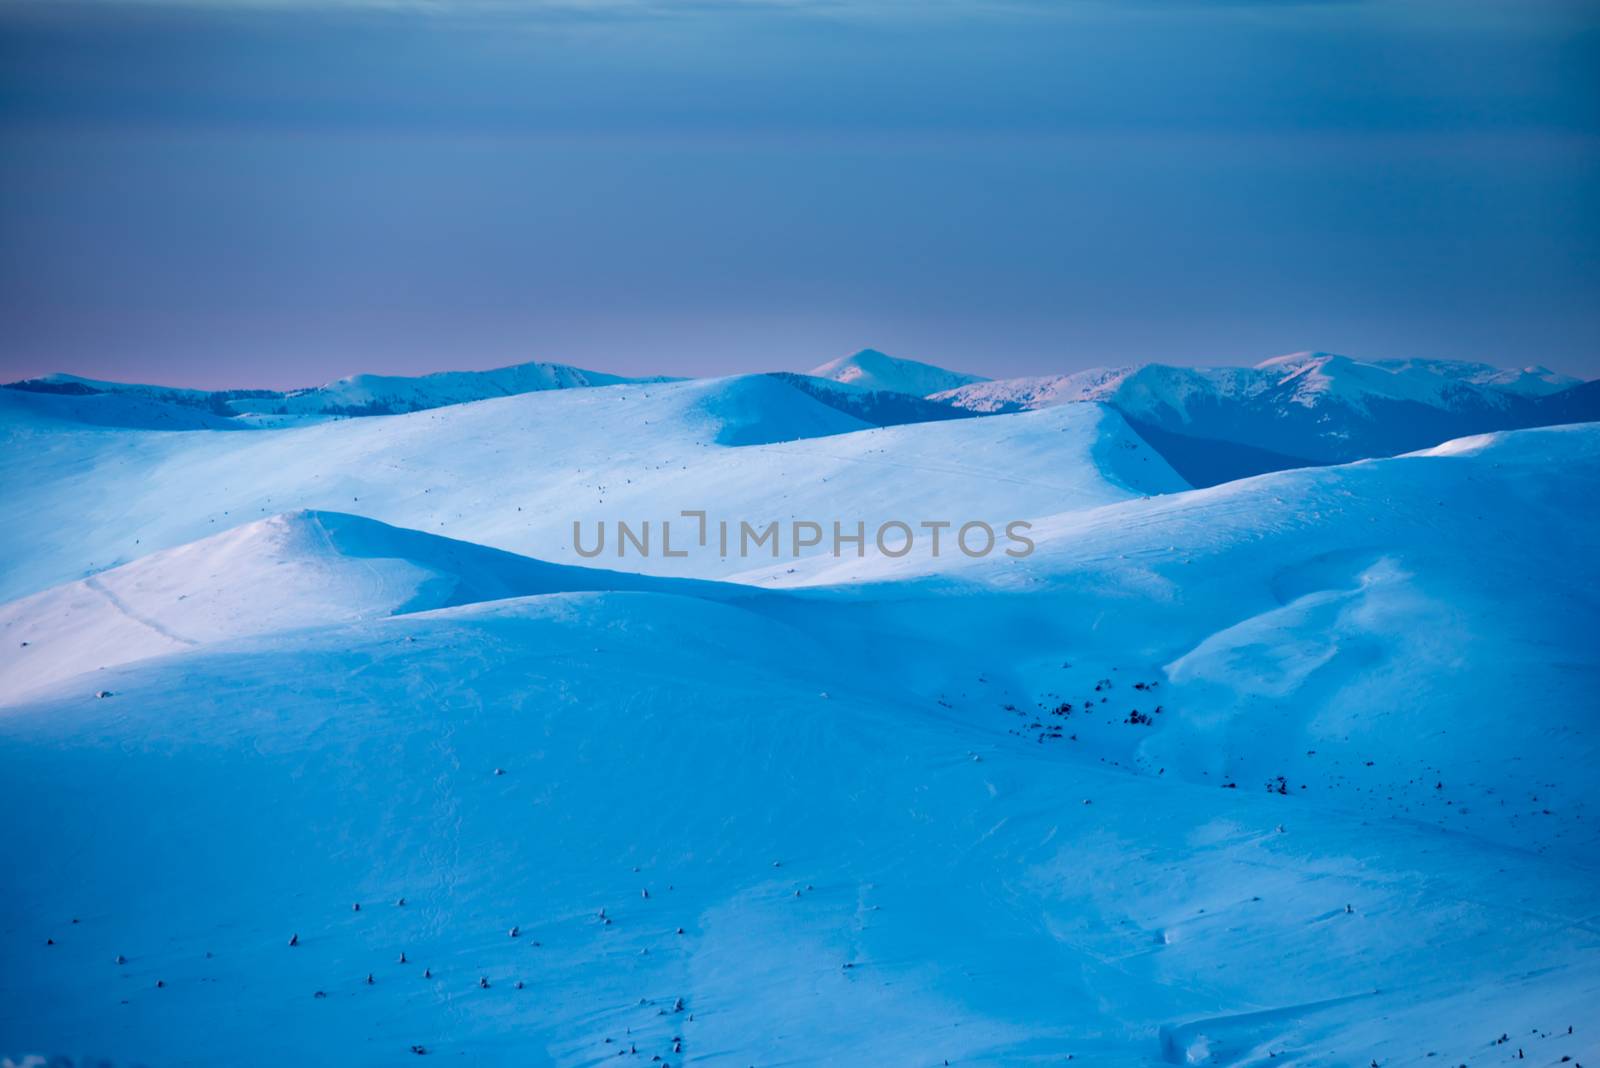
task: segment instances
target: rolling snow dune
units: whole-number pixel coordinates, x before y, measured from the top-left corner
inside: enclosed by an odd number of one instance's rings
[[[107,667],[244,636],[402,614],[495,599],[578,590],[683,589],[714,595],[705,584],[550,564],[488,548],[339,513],[299,512],[253,522],[181,547],[154,553],[112,570],[0,606],[0,705],[10,704],[66,678]]]
[[[718,511],[731,522],[864,521],[983,518],[994,523],[1183,488],[1184,482],[1116,414],[1097,406],[876,429],[769,375],[727,379],[536,393],[406,415],[235,434],[119,432],[8,421],[0,425],[0,446],[28,460],[0,468],[0,498],[8,501],[14,520],[0,529],[0,599],[32,593],[253,519],[300,508],[348,512],[550,560],[699,577],[720,577],[750,565],[704,552],[685,560],[613,556],[584,561],[570,548],[574,523],[661,521],[690,508]]]

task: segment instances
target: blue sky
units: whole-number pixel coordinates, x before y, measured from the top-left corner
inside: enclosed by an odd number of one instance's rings
[[[1033,2],[622,3],[0,3],[0,378],[54,371],[197,386],[304,386],[356,371],[418,372],[546,359],[617,371],[698,374],[809,366],[865,346],[999,377],[1125,362],[1238,363],[1309,347],[1374,357],[1453,357],[1600,374],[1600,5],[1552,0],[1265,3],[1168,0]]]

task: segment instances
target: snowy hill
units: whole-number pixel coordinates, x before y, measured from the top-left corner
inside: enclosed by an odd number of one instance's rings
[[[538,391],[672,380],[664,377],[629,378],[554,363],[532,362],[489,370],[439,372],[416,377],[362,374],[339,379],[319,387],[287,391],[252,389],[214,391],[101,381],[65,374],[53,374],[9,384],[6,389],[18,392],[79,396],[114,394],[145,398],[170,405],[200,408],[221,415],[287,416],[292,417],[395,414]]]
[[[776,377],[756,375],[725,379],[533,393],[406,415],[232,434],[168,434],[0,422],[0,447],[32,455],[30,465],[0,467],[0,498],[10,503],[13,521],[0,528],[0,548],[9,564],[0,577],[0,598],[33,593],[251,520],[301,508],[358,513],[385,522],[565,563],[715,578],[748,568],[749,563],[699,551],[687,559],[581,558],[572,551],[573,523],[662,521],[689,509],[711,509],[733,522],[931,520],[961,517],[1001,523],[1186,487],[1184,481],[1114,413],[1097,405],[987,419],[963,419],[877,429]]]
[[[1481,364],[1417,360],[1365,362],[1327,353],[1299,353],[1264,361],[1255,367],[1184,368],[1155,364],[972,384],[935,394],[931,398],[986,413],[1034,409],[1081,401],[1096,401],[1114,406],[1137,425],[1188,439],[1223,441],[1293,459],[1324,463],[1398,454],[1467,434],[1548,424],[1547,409],[1579,384],[1541,368],[1507,371]],[[1600,405],[1579,413],[1586,419],[1600,418]]]
[[[184,546],[150,554],[118,568],[0,606],[0,706],[77,674],[251,635],[383,617],[517,596],[592,589],[661,589],[673,586],[666,580],[549,564],[469,543],[393,527],[357,516],[325,512],[298,512],[249,523]]]
[[[832,380],[866,389],[902,393],[922,397],[985,380],[978,376],[953,371],[916,361],[891,357],[874,349],[864,349],[850,356],[827,362],[806,373],[812,377]]]
[[[229,402],[239,412],[285,411],[289,413],[385,414],[424,410],[492,398],[552,390],[594,387],[646,381],[656,382],[670,380],[664,378],[636,379],[552,363],[532,362],[485,371],[442,372],[416,377],[363,374],[343,378],[317,388],[288,392],[275,401],[244,399]]]
[[[1571,774],[1572,762],[1600,758],[1600,726],[1575,705],[1600,692],[1600,659],[1587,640],[1588,621],[1600,618],[1600,562],[1588,548],[1600,511],[1600,424],[1483,435],[1410,456],[1344,466],[1280,472],[1203,490],[1128,501],[1035,522],[1036,553],[1016,561],[931,560],[924,554],[862,562],[804,561],[787,581],[808,586],[845,581],[859,599],[903,599],[906,586],[929,585],[970,619],[977,605],[1014,625],[1005,645],[1006,669],[961,661],[956,648],[929,649],[948,620],[935,605],[917,607],[919,671],[984,672],[987,685],[947,684],[947,708],[984,716],[1000,690],[1020,709],[1037,710],[1066,700],[1075,707],[1052,726],[1077,732],[1077,746],[1122,766],[1256,788],[1285,775],[1291,787],[1371,817],[1425,820],[1518,848],[1577,856],[1594,844],[1590,823],[1600,792]],[[1130,655],[1161,679],[1159,692],[1129,692]],[[1158,718],[1143,731],[1122,721],[1133,706]]]
[[[175,405],[194,407],[207,407],[210,403],[211,392],[197,389],[132,383],[124,383],[93,379],[65,373],[54,373],[5,384],[4,389],[21,392],[67,396],[88,396],[100,394],[114,394],[148,398]],[[261,390],[262,395],[280,396],[276,391]]]
[[[1586,426],[1481,437],[1386,461],[1276,473],[1208,489],[1059,510],[1037,524],[1038,551],[1026,560],[928,559],[854,563],[851,584],[717,600],[721,587],[557,593],[385,618],[351,618],[336,595],[328,626],[256,635],[96,673],[0,714],[0,803],[30,816],[0,825],[0,851],[26,859],[28,877],[0,882],[0,1038],[13,1047],[182,1064],[316,1060],[370,1065],[425,1055],[488,1064],[1585,1064],[1600,1053],[1586,1006],[1600,998],[1600,941],[1593,930],[1600,564],[1590,544],[1600,501],[1600,427]],[[551,414],[534,397],[393,419],[249,435],[157,435],[164,443],[293,441],[344,471],[376,466],[356,427],[450,426],[387,442],[387,462],[414,465],[418,451],[493,447],[464,412],[497,411],[505,433]],[[1012,449],[1046,448],[1042,433],[1117,439],[1122,421],[1106,408],[1086,406],[790,442],[803,456],[879,440],[880,473],[966,445],[975,428],[1005,428]],[[723,387],[653,386],[648,408],[587,391],[579,414],[650,414],[660,462],[713,508],[743,491],[720,480],[730,468],[669,463],[686,433],[713,438],[736,407]],[[248,600],[264,614],[305,597],[306,584],[259,582]],[[380,609],[403,598],[417,579],[348,587]],[[772,479],[775,444],[724,449]],[[803,580],[848,578],[801,560]],[[916,477],[931,495],[940,479],[926,467]]]

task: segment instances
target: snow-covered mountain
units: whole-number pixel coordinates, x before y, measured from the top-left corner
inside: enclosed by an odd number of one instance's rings
[[[26,877],[0,880],[0,1050],[168,1064],[390,1063],[420,1055],[484,1064],[1232,1065],[1587,1063],[1600,1053],[1586,1020],[1600,993],[1595,935],[1600,682],[1600,422],[1583,422],[1600,386],[1462,365],[1374,364],[1309,354],[1233,369],[1132,368],[1032,383],[972,383],[936,398],[788,373],[541,389],[376,418],[242,421],[211,401],[75,387],[0,392],[0,805],[0,850]],[[1192,472],[1302,463],[1244,439],[1397,446],[1407,422],[1437,434],[1475,405],[1489,416],[1582,424],[1474,434],[1400,456],[1277,471],[1192,490]],[[718,544],[717,523],[818,527],[819,543],[740,551]],[[1024,520],[1029,552],[955,552],[953,526]],[[580,532],[645,526],[653,552],[580,554]],[[898,552],[868,533],[893,523],[947,525],[942,555],[923,537]],[[823,529],[862,530],[859,548],[831,551]]]
[[[1458,380],[1504,392],[1528,396],[1544,396],[1560,392],[1580,384],[1582,380],[1537,365],[1520,368],[1503,368],[1488,364],[1460,361],[1423,360],[1371,360],[1375,366],[1401,374],[1417,371]]]
[[[1365,362],[1327,353],[1299,353],[1266,361],[1254,367],[1187,368],[1153,364],[969,384],[932,395],[933,399],[987,413],[1034,409],[1081,401],[1110,403],[1142,429],[1148,427],[1199,450],[1203,441],[1220,441],[1265,452],[1282,459],[1258,470],[1301,462],[1342,462],[1365,457],[1393,455],[1463,435],[1545,424],[1553,403],[1580,383],[1542,368],[1507,371],[1481,364],[1417,360]],[[1588,419],[1600,418],[1599,408],[1582,414]],[[1172,447],[1162,450],[1182,466]]]
[[[28,465],[0,465],[0,499],[9,503],[10,521],[0,525],[0,599],[34,593],[245,522],[299,509],[355,512],[378,520],[564,563],[716,578],[753,566],[707,550],[682,560],[652,556],[585,560],[573,551],[573,523],[663,521],[687,509],[712,509],[731,522],[864,522],[981,519],[997,524],[1187,487],[1165,461],[1108,408],[1089,404],[995,419],[962,419],[880,428],[818,400],[781,377],[753,376],[533,393],[397,416],[231,434],[168,434],[25,420],[0,420],[0,449],[32,457]]]
[[[1157,364],[1091,369],[1067,374],[982,381],[942,392],[942,397],[967,408],[988,412],[1034,408],[1086,400],[1182,410],[1198,399],[1222,396],[1247,401],[1265,396],[1310,407],[1330,400],[1361,407],[1374,400],[1409,401],[1442,408],[1473,403],[1502,404],[1504,396],[1543,397],[1580,385],[1581,380],[1540,368],[1504,369],[1485,364],[1455,361],[1401,360],[1360,361],[1329,353],[1303,352],[1269,359],[1251,367],[1179,367]]]
[[[56,621],[22,653],[73,658],[83,668],[0,712],[0,803],[28,817],[0,822],[0,850],[26,863],[27,878],[0,880],[0,1038],[8,1049],[79,1051],[163,1064],[329,1062],[382,1065],[420,1054],[480,1064],[1280,1064],[1588,1063],[1600,1050],[1587,1019],[1600,987],[1593,933],[1600,656],[1589,637],[1600,622],[1600,429],[1593,425],[1482,436],[1406,457],[1266,475],[1195,492],[1154,478],[1120,415],[1099,404],[780,441],[772,431],[849,418],[766,375],[740,379],[533,395],[398,417],[247,434],[167,433],[34,422],[4,442],[33,459],[31,478],[0,481],[11,515],[74,505],[106,545],[168,513],[207,534],[196,485],[219,507],[258,493],[345,496],[352,511],[411,510],[416,533],[350,517],[226,518],[241,528],[100,576],[131,608],[201,644],[109,668],[61,618],[56,591],[17,620]],[[1037,551],[1024,559],[925,556],[789,560],[801,589],[776,591],[590,574],[563,593],[549,569],[432,536],[493,532],[567,462],[600,479],[618,515],[687,498],[708,509],[863,507],[877,488],[894,506],[957,516],[985,480],[995,501],[1036,512]],[[4,559],[36,580],[47,557],[35,528],[5,534]],[[564,482],[538,503],[559,513],[579,496]]]
[[[9,384],[6,388],[17,391],[76,396],[116,394],[140,397],[171,405],[205,409],[219,415],[311,417],[333,415],[382,415],[424,410],[492,398],[540,391],[672,380],[666,377],[630,378],[553,363],[531,362],[483,371],[454,371],[415,376],[360,374],[342,378],[318,387],[285,391],[253,389],[210,391],[94,380],[66,374],[54,374]]]
[[[873,349],[864,349],[850,356],[829,361],[807,372],[811,377],[827,379],[871,390],[926,396],[986,380],[979,376],[957,372],[911,360],[892,357]]]
[[[1396,454],[1472,433],[1600,419],[1600,397],[1577,380],[1539,367],[1510,369],[1459,361],[1395,360],[1361,361],[1326,353],[1296,353],[1249,367],[1195,368],[1150,364],[994,381],[865,350],[802,375],[782,373],[771,376],[861,424],[880,427],[1031,410],[1089,401],[1111,405],[1190,483],[1206,486],[1270,470]],[[402,414],[533,392],[674,381],[668,378],[629,379],[556,364],[533,363],[481,372],[448,372],[417,377],[357,375],[313,389],[284,392],[253,390],[203,391],[111,383],[58,374],[21,382],[0,393],[0,402],[41,418],[155,429],[247,429],[299,426],[344,416]]]
[[[363,374],[346,377],[317,388],[287,392],[276,404],[248,399],[229,401],[238,412],[285,411],[289,413],[386,414],[425,410],[497,397],[543,391],[671,380],[664,377],[630,378],[553,363],[531,362],[485,371],[451,371],[413,377]]]

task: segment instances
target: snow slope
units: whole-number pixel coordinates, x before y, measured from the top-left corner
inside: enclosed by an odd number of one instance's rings
[[[325,512],[297,512],[252,522],[177,548],[153,553],[103,573],[0,606],[0,706],[75,675],[245,636],[403,614],[508,597],[576,590],[663,588],[671,583],[623,574],[554,565],[468,543],[398,528],[357,516]]]
[[[1,799],[13,806],[50,795],[48,812],[0,831],[9,855],[29,857],[29,877],[0,887],[8,923],[0,1032],[13,1048],[95,1052],[160,1063],[395,1063],[412,1046],[475,1064],[553,1064],[668,1063],[940,1065],[1240,1063],[1459,1063],[1484,1059],[1504,1031],[1542,1063],[1597,1050],[1584,1007],[1599,993],[1588,874],[1407,824],[1341,821],[1272,796],[1134,776],[946,723],[815,670],[807,635],[749,614],[690,602],[594,596],[549,598],[355,626],[184,658],[121,674],[112,699],[63,699],[0,720]]]
[[[171,548],[249,520],[301,508],[354,512],[386,522],[561,562],[704,578],[730,574],[749,564],[698,551],[687,560],[580,558],[572,550],[573,523],[662,521],[689,509],[713,508],[732,522],[855,521],[981,518],[996,523],[1184,487],[1182,480],[1114,414],[1097,406],[876,429],[769,375],[536,393],[406,415],[232,434],[162,434],[11,422],[0,423],[0,447],[29,455],[29,464],[0,467],[0,498],[11,504],[15,520],[0,528],[0,598],[9,599],[112,567],[157,549]]]
[[[807,372],[811,376],[835,381],[868,389],[926,396],[973,383],[986,381],[982,377],[953,371],[916,361],[892,357],[873,349],[864,349],[850,356],[827,362]]]
[[[1062,516],[1029,560],[886,570],[870,582],[727,603],[686,591],[554,594],[260,636],[104,672],[105,700],[76,685],[0,717],[0,805],[49,805],[0,829],[0,850],[27,859],[29,877],[0,884],[7,968],[0,976],[0,1036],[10,1048],[113,1053],[130,1061],[391,1064],[419,1044],[431,1055],[483,1064],[1025,1064],[1410,1065],[1590,1061],[1600,1050],[1586,1006],[1600,997],[1594,822],[1596,561],[1585,556],[1600,473],[1600,427],[1498,435],[1413,457],[1297,472]]]
[[[1588,637],[1600,615],[1600,562],[1593,551],[1593,531],[1600,526],[1600,425],[1489,435],[1415,456],[1266,475],[1221,487],[1111,505],[1035,522],[1036,553],[1017,561],[930,560],[922,553],[891,561],[802,562],[787,584],[851,581],[850,596],[869,601],[915,583],[932,583],[954,600],[984,602],[1007,625],[1005,673],[989,667],[984,701],[1004,685],[1018,709],[1074,703],[1076,712],[1060,719],[1107,760],[1255,790],[1283,775],[1290,784],[1375,819],[1400,816],[1579,861],[1596,846],[1594,787],[1572,769],[1600,757],[1591,711],[1600,692],[1600,658]],[[924,605],[916,611],[920,673],[962,663],[959,649],[938,648],[938,635],[973,611],[964,607],[947,617]],[[1160,693],[1129,692],[1129,678],[1095,689],[1136,663],[1145,680],[1162,679]],[[1134,707],[1148,714],[1165,709],[1150,726],[1123,722]]]

